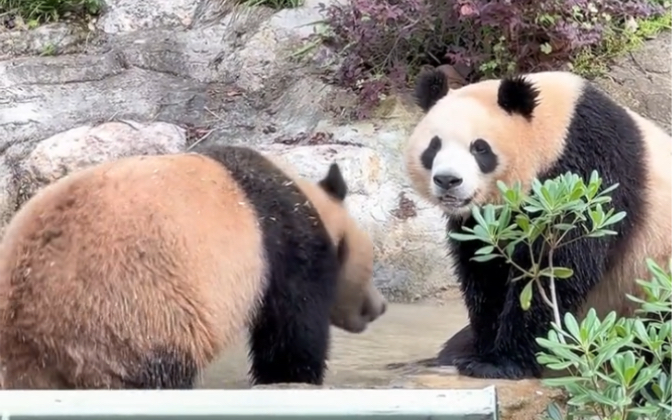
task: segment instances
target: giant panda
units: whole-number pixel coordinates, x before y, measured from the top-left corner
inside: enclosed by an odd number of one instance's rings
[[[331,325],[356,334],[385,312],[386,301],[372,282],[373,246],[370,237],[357,225],[344,206],[348,188],[335,162],[319,182],[310,182],[287,171],[251,148],[213,145],[194,149],[196,153],[127,157],[74,172],[39,191],[12,217],[0,246],[0,359],[3,389],[124,389],[191,389],[199,372],[248,327],[252,382],[259,385],[293,381],[321,385],[325,373]]]
[[[667,133],[650,121],[615,102],[583,78],[568,72],[541,72],[478,82],[450,91],[445,74],[437,70],[422,72],[416,83],[415,98],[423,114],[407,141],[404,152],[405,167],[414,191],[443,211],[447,219],[447,231],[455,232],[476,225],[471,213],[472,206],[501,203],[496,181],[501,180],[510,186],[517,180],[528,192],[534,177],[544,180],[572,171],[587,180],[592,170],[598,170],[605,186],[616,183],[620,185],[612,194],[614,208],[627,213],[627,218],[612,227],[618,236],[575,240],[554,251],[555,265],[573,267],[574,277],[556,283],[561,312],[570,311],[580,318],[592,307],[601,318],[612,310],[621,316],[631,315],[636,307],[625,294],[641,295],[642,291],[634,280],[652,278],[645,265],[645,258],[650,257],[663,267],[668,266],[672,251],[672,179],[672,140]],[[522,310],[518,299],[525,282],[508,283],[510,279],[521,274],[502,258],[481,262],[470,260],[483,244],[478,241],[459,242],[450,238],[448,248],[468,313],[470,324],[447,341],[435,359],[423,360],[424,364],[455,366],[460,374],[473,377],[512,379],[540,377],[546,373],[534,356],[539,349],[534,337],[546,337],[553,313],[542,301],[535,287],[532,307],[527,311]],[[530,267],[527,245],[521,244],[513,254],[514,262]],[[569,243],[577,234],[575,229],[566,239]]]

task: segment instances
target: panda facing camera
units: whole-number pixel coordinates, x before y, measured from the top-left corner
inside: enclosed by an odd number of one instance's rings
[[[425,113],[411,133],[404,151],[406,170],[414,189],[424,198],[441,209],[447,218],[447,231],[459,232],[476,224],[470,212],[473,206],[503,203],[496,182],[500,180],[509,185],[519,181],[524,191],[529,191],[535,178],[544,181],[572,171],[587,180],[596,169],[606,185],[620,184],[611,194],[613,207],[628,214],[625,219],[613,227],[618,235],[600,238],[577,238],[578,230],[569,231],[566,245],[554,252],[554,264],[574,268],[574,277],[556,284],[561,313],[570,312],[581,318],[592,307],[601,318],[613,310],[620,316],[631,316],[636,307],[625,295],[643,296],[636,280],[650,277],[645,262],[650,257],[663,267],[672,256],[672,138],[653,123],[619,104],[580,77],[567,72],[542,72],[495,80],[486,80],[449,91],[445,74],[437,69],[420,74],[415,91],[416,101]],[[501,258],[480,263],[470,259],[483,244],[477,241],[461,242],[449,238],[448,247],[469,316],[469,324],[446,342],[433,364],[455,365],[460,374],[476,377],[516,379],[544,376],[535,354],[540,350],[534,338],[547,335],[553,311],[543,304],[536,288],[532,307],[524,312],[518,301],[524,282],[510,282],[521,273]],[[531,266],[527,245],[521,244],[513,251],[512,258],[521,267]]]

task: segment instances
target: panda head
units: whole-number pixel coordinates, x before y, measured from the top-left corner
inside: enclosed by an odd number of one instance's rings
[[[510,185],[515,181],[520,181],[524,187],[528,186],[537,174],[547,168],[562,154],[565,134],[577,99],[581,91],[583,80],[569,73],[559,72],[547,72],[496,80],[487,80],[449,91],[445,74],[437,69],[420,75],[416,85],[415,97],[424,114],[412,132],[404,152],[406,169],[415,190],[423,197],[439,207],[449,216],[466,216],[472,206],[498,202],[499,196],[496,181],[501,180]]]
[[[348,188],[338,165],[333,162],[325,175],[318,183],[310,183],[299,179],[299,185],[307,195],[315,206],[332,240],[339,263],[339,270],[336,291],[336,297],[330,311],[331,324],[348,332],[357,333],[363,332],[369,324],[385,313],[387,304],[385,299],[373,282],[374,245],[370,237],[357,223],[348,211],[345,204]]]

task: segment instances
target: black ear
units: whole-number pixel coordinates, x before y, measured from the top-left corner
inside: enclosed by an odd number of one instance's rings
[[[447,75],[442,71],[437,69],[433,69],[421,73],[416,81],[415,92],[414,94],[416,102],[425,113],[440,99],[448,93],[449,87]]]
[[[338,164],[332,163],[329,168],[327,175],[318,183],[320,187],[324,189],[328,194],[340,201],[344,200],[348,192],[346,183],[339,168]]]
[[[531,119],[534,110],[538,103],[539,90],[530,82],[526,80],[524,76],[521,75],[502,79],[498,92],[498,105],[503,109],[510,114],[518,113],[527,119]]]

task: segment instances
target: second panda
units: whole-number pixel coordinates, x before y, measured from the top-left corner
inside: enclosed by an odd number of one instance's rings
[[[198,373],[248,327],[251,358],[251,377],[254,384],[289,382],[322,384],[328,355],[330,323],[356,334],[385,312],[386,301],[372,283],[373,245],[367,234],[358,227],[343,205],[348,189],[337,164],[332,164],[323,180],[313,183],[288,173],[254,150],[241,147],[201,146],[196,153],[156,156],[136,156],[98,165],[68,175],[41,190],[20,209],[6,228],[0,255],[0,359],[3,389],[192,388]]]
[[[435,70],[420,75],[416,87],[416,100],[425,113],[410,136],[405,152],[407,172],[416,191],[443,211],[448,218],[447,229],[456,232],[476,224],[471,212],[472,206],[502,203],[496,181],[501,180],[510,186],[518,180],[527,191],[535,177],[543,181],[570,171],[587,180],[593,170],[597,170],[605,186],[620,184],[612,193],[610,206],[627,213],[625,220],[611,227],[618,235],[599,238],[576,238],[577,229],[568,232],[565,245],[554,252],[554,264],[574,269],[573,278],[557,282],[557,292],[561,313],[569,311],[580,317],[591,307],[602,317],[612,310],[621,316],[630,316],[636,305],[627,298],[626,294],[641,295],[642,291],[635,280],[651,278],[644,260],[652,257],[661,267],[669,266],[672,250],[672,138],[655,124],[617,103],[579,76],[566,72],[542,72],[495,80],[486,80],[449,91],[447,78],[441,71]],[[437,359],[438,364],[455,365],[460,374],[477,377],[515,379],[543,375],[534,353],[540,350],[534,338],[546,335],[552,318],[551,310],[542,303],[536,288],[532,306],[527,312],[520,308],[519,297],[525,282],[509,283],[519,273],[501,258],[483,262],[472,261],[473,253],[484,245],[478,241],[460,242],[450,239],[448,243],[471,324],[446,342]],[[511,255],[520,267],[531,267],[528,247],[522,243]]]

